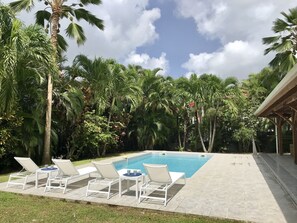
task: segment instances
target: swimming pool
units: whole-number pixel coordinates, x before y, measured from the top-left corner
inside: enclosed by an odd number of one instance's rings
[[[187,178],[189,178],[200,168],[211,158],[211,155],[191,154],[178,153],[164,152],[153,152],[147,154],[135,157],[130,158],[120,161],[114,163],[117,170],[124,169],[122,168],[131,169],[139,169],[143,172],[145,172],[143,165],[143,163],[154,164],[167,164],[169,171],[178,172],[185,172]]]

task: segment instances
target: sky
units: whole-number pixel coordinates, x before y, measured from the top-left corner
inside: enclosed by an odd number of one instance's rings
[[[264,49],[268,47],[262,44],[262,38],[273,35],[271,28],[275,20],[282,17],[281,12],[297,6],[296,1],[290,0],[197,0],[103,0],[101,5],[86,8],[99,18],[104,20],[105,30],[101,31],[85,23],[80,23],[84,28],[87,39],[86,43],[78,47],[74,41],[69,40],[69,48],[66,55],[70,64],[76,55],[83,54],[91,58],[99,57],[112,58],[125,65],[132,64],[140,65],[144,68],[152,69],[157,68],[162,68],[161,75],[167,75],[176,78],[183,76],[189,76],[192,72],[200,75],[205,73],[214,74],[222,78],[234,76],[241,80],[247,78],[249,74],[258,72],[268,65],[269,61],[273,58],[274,54],[264,55]],[[27,24],[33,23],[35,11],[46,6],[37,1],[36,7],[29,13],[21,12],[18,17]],[[66,22],[62,20],[61,29],[65,27]],[[12,0],[1,0],[6,3]],[[75,0],[70,0],[67,2],[75,2]]]

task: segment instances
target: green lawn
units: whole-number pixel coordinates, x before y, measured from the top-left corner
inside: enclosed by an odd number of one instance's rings
[[[122,222],[120,223],[129,222],[165,222],[163,223],[170,222],[194,222],[209,223],[240,222],[233,220],[221,219],[191,215],[165,212],[143,209],[110,205],[78,203],[74,202],[58,200],[49,198],[16,194],[4,192],[0,192],[0,222],[56,222],[64,222],[62,223],[71,222]],[[75,161],[75,165],[81,165],[90,162],[90,160]],[[4,182],[8,180],[8,175],[0,175],[0,182]]]
[[[9,175],[10,174],[6,174],[4,175],[0,175],[0,183],[3,182],[4,182],[8,181]]]
[[[5,192],[0,192],[0,218],[0,222],[56,222],[54,223],[61,222],[65,223],[68,222],[121,222],[119,223],[128,222],[145,222],[180,222],[200,222],[207,223],[216,222],[220,223],[227,222],[238,222],[235,221],[190,215],[180,214],[149,210],[117,206],[90,204],[83,204],[40,197],[19,195]]]

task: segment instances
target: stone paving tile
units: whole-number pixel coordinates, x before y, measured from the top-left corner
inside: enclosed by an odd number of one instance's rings
[[[287,193],[289,193],[296,205],[297,205],[297,186],[296,188],[297,182],[297,165],[294,164],[293,159],[290,155],[285,155],[281,156],[274,154],[261,154],[261,157],[266,163],[273,172],[273,173],[276,178],[282,185],[285,189]]]
[[[247,218],[246,210],[244,206],[236,206],[232,205],[231,207],[229,206],[226,212],[226,216],[225,216],[226,218],[235,219],[243,219]]]
[[[266,165],[261,158],[247,154],[242,155],[238,154],[213,154],[212,158],[198,171],[190,178],[187,181],[186,185],[175,185],[169,192],[170,200],[165,208],[160,201],[146,200],[139,203],[135,196],[135,185],[132,186],[130,191],[126,192],[120,198],[117,189],[117,184],[113,189],[114,194],[108,201],[105,195],[93,194],[87,197],[85,195],[87,183],[91,178],[83,179],[70,184],[66,194],[62,194],[62,190],[54,190],[44,193],[44,187],[35,188],[33,181],[24,191],[19,187],[14,187],[6,188],[6,183],[0,184],[0,190],[31,195],[46,196],[58,199],[64,199],[77,201],[115,205],[130,206],[134,207],[193,214],[258,222],[296,223],[297,215],[297,209],[291,200],[288,194],[280,185],[270,170]],[[118,157],[112,160],[118,160],[124,158]]]

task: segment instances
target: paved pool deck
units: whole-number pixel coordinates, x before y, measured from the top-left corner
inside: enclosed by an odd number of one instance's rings
[[[117,205],[160,210],[165,211],[185,213],[240,220],[254,222],[270,222],[280,223],[284,222],[297,223],[297,208],[294,198],[295,188],[297,188],[297,184],[293,185],[297,179],[297,165],[291,164],[294,161],[290,158],[264,154],[254,156],[251,154],[213,154],[213,157],[187,181],[186,185],[181,184],[177,184],[170,189],[169,194],[170,200],[165,208],[160,202],[144,201],[139,204],[135,197],[135,193],[132,188],[120,198],[117,193],[117,184],[113,188],[115,195],[108,200],[101,195],[85,196],[86,187],[89,179],[83,179],[74,183],[70,184],[66,194],[64,194],[59,190],[52,190],[49,192],[44,193],[44,187],[35,188],[33,180],[24,191],[18,187],[12,187],[6,188],[6,183],[0,183],[0,190],[9,192],[50,197],[76,201]],[[283,186],[287,183],[290,186]]]

